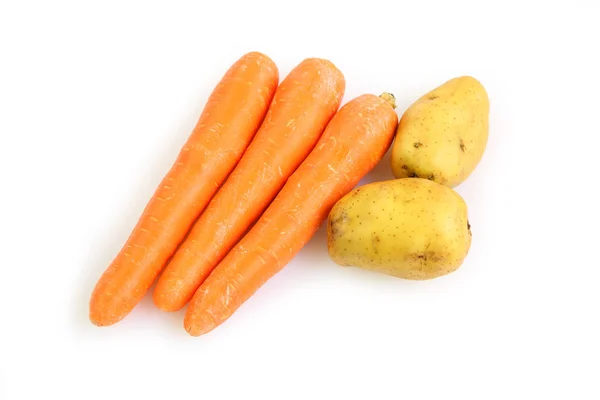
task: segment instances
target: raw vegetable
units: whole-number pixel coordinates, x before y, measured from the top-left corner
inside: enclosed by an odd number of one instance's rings
[[[442,276],[454,271],[461,265],[468,252],[472,240],[466,205],[460,195],[448,187],[425,179],[407,178],[372,183],[359,187],[342,198],[331,210],[327,227],[329,256],[339,265],[357,267],[407,279],[423,280]]]
[[[304,60],[286,77],[277,90],[264,122],[236,168],[209,204],[167,266],[159,279],[153,295],[155,304],[160,308],[167,311],[179,310],[189,301],[198,287],[265,209],[277,194],[287,179],[312,150],[327,124],[338,109],[345,90],[345,81],[341,72],[328,60],[312,58]]]
[[[479,81],[471,77],[465,76],[453,79],[424,95],[408,108],[400,120],[392,150],[391,162],[393,173],[396,178],[416,177],[425,178],[452,187],[459,185],[471,174],[482,158],[488,139],[490,105],[486,91]]]
[[[245,55],[233,64],[213,91],[194,129],[170,170],[164,178],[148,203],[130,236],[114,260],[100,278],[93,291],[89,306],[89,318],[95,324],[101,326],[111,325],[123,319],[140,301],[199,215],[237,163],[259,127],[268,109],[279,80],[277,67],[271,59],[257,51]]]
[[[191,300],[184,319],[184,326],[190,335],[196,336],[209,332],[227,319],[270,278],[283,268],[311,238],[325,219],[332,206],[358,183],[360,179],[376,165],[389,147],[398,121],[393,105],[393,96],[387,94],[381,97],[367,94],[354,99],[342,107],[330,122],[314,150],[291,176],[281,191],[256,224],[219,264],[199,288]]]

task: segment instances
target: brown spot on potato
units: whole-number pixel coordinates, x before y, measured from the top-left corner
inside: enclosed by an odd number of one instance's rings
[[[377,233],[373,233],[372,236],[372,243],[373,251],[376,255],[377,254],[379,253],[378,249],[378,245],[380,242],[380,238],[378,234]]]
[[[349,218],[348,215],[345,211],[340,213],[338,217],[334,219],[330,218],[328,219],[329,226],[332,236],[339,236],[337,235],[341,233],[339,228],[340,224],[346,224]]]
[[[330,232],[331,232],[333,236],[337,236],[338,230],[338,229],[333,220],[329,219],[329,224]]]
[[[423,252],[415,253],[412,254],[407,258],[422,262],[422,264],[424,264],[428,261],[435,262],[440,262],[444,260],[444,257],[434,252],[430,251],[421,251]]]
[[[431,95],[426,99],[430,100],[434,100],[440,97],[436,95]]]
[[[417,173],[413,170],[408,167],[407,165],[403,165],[402,168],[405,172],[407,177],[412,178],[417,178],[419,177]]]
[[[466,150],[464,142],[462,138],[460,138],[460,148],[462,152],[465,152],[465,148]]]
[[[341,212],[339,216],[333,221],[335,224],[340,223],[344,223],[348,221],[348,214],[344,211],[345,212]]]
[[[421,142],[416,142],[413,144],[414,148],[418,148],[417,149],[423,146]]]

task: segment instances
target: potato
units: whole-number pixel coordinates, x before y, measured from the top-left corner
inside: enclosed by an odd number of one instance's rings
[[[461,265],[468,252],[471,242],[471,234],[466,204],[459,194],[446,186],[421,178],[408,178],[367,184],[352,191],[337,202],[330,212],[327,225],[328,251],[332,260],[339,265],[357,267],[407,279],[422,280],[438,277],[454,271]]]
[[[450,80],[419,99],[406,110],[399,123],[392,149],[391,164],[393,173],[396,178],[416,177],[425,178],[450,187],[455,187],[464,181],[479,164],[487,144],[489,127],[489,102],[487,94],[480,82],[468,75]]]

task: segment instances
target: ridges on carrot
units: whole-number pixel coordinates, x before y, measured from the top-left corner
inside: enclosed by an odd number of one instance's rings
[[[210,203],[161,275],[154,292],[154,302],[160,308],[167,311],[179,310],[189,301],[198,287],[274,198],[288,178],[314,147],[326,126],[338,109],[345,90],[345,81],[343,75],[329,60],[310,58],[304,60],[292,70],[280,85],[276,92],[264,122],[236,168]]]
[[[123,319],[140,301],[188,231],[190,227],[211,199],[218,188],[234,168],[262,122],[279,81],[278,70],[273,61],[265,55],[257,52],[251,52],[243,56],[232,65],[212,92],[194,129],[168,172],[146,206],[135,227],[123,247],[98,281],[91,296],[89,314],[91,322],[100,326],[111,325]]]
[[[209,332],[226,320],[269,279],[284,267],[313,236],[335,203],[355,186],[378,162],[389,148],[399,120],[394,110],[393,96],[386,94],[379,97],[367,94],[354,99],[343,106],[333,118],[315,148],[297,170],[293,173],[275,199],[254,226],[217,266],[195,293],[185,314],[184,327],[191,335],[196,336]]]

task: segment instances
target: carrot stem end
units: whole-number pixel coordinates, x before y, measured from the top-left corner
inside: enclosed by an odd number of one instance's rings
[[[396,100],[394,95],[390,93],[386,92],[383,92],[379,97],[386,101],[389,104],[395,109],[396,107]]]

